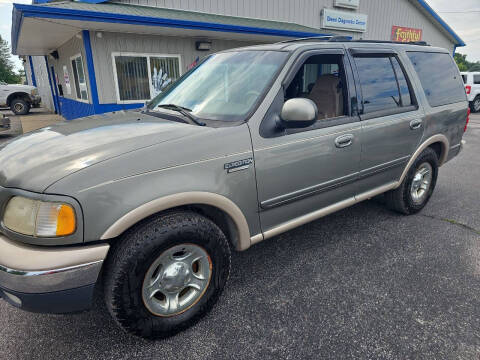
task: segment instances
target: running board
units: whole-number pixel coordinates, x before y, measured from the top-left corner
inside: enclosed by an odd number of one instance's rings
[[[395,181],[382,186],[347,199],[307,214],[286,222],[263,233],[263,239],[261,239],[260,234],[253,237],[251,240],[252,245],[261,241],[275,236],[323,217],[358,203],[372,198],[395,188],[399,186],[399,182]]]

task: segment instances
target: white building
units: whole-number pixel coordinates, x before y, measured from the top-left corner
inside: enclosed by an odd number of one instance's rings
[[[230,48],[302,37],[329,35],[340,35],[358,39],[406,41],[425,41],[432,45],[447,48],[453,53],[457,47],[465,45],[455,32],[422,0],[160,0],[88,0],[53,2],[37,0],[31,5],[14,4],[12,31],[12,46],[14,54],[27,56],[25,65],[28,81],[38,86],[46,107],[56,110],[68,119],[115,110],[137,108],[195,64],[197,60],[212,52]]]

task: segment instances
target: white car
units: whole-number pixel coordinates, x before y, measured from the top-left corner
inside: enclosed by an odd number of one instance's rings
[[[471,112],[480,112],[480,72],[462,72],[461,74],[464,82],[468,100],[470,105]]]
[[[24,115],[29,113],[31,107],[38,107],[41,102],[41,98],[38,94],[38,90],[36,87],[27,85],[7,84],[4,82],[0,82],[0,107],[8,107],[17,115]]]

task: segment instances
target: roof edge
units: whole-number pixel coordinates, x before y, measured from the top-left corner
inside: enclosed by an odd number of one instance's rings
[[[456,42],[456,47],[462,47],[466,46],[466,44],[456,33],[431,7],[425,0],[416,0],[417,3],[437,21],[437,23],[453,37],[457,43]]]
[[[321,36],[332,35],[313,32],[313,27],[311,32],[280,29],[229,24],[179,19],[174,19],[126,14],[116,14],[105,12],[86,10],[59,8],[52,6],[21,4],[13,4],[12,15],[12,53],[17,54],[18,41],[21,30],[23,19],[26,17],[30,17],[50,19],[54,18],[98,22],[104,22],[152,26],[168,27],[223,32],[250,34],[296,38],[300,37]]]

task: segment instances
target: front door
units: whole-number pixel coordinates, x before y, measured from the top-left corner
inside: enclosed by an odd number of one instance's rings
[[[352,199],[355,193],[355,181],[358,176],[361,146],[360,141],[361,129],[359,118],[352,115],[349,98],[355,97],[353,86],[353,76],[349,63],[346,61],[343,48],[305,53],[300,56],[285,85],[278,95],[260,126],[260,136],[252,136],[253,141],[261,223],[264,233],[273,232],[305,216],[309,217],[319,210],[347,199]],[[274,125],[284,101],[299,97],[308,98],[315,102],[319,110],[318,119],[315,124],[307,128],[277,130]]]
[[[356,76],[357,84],[361,99],[360,104],[362,125],[361,138],[362,147],[361,168],[358,185],[358,193],[360,194],[398,180],[411,156],[421,141],[423,134],[423,109],[419,107],[411,83],[401,59],[393,50],[381,49],[374,51],[366,49],[350,49],[357,72]]]

